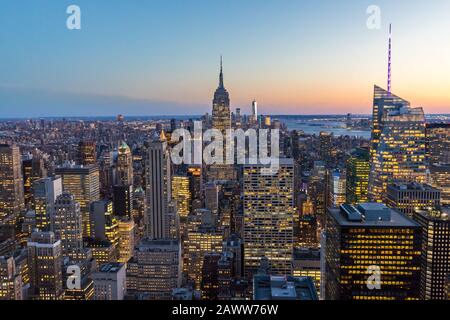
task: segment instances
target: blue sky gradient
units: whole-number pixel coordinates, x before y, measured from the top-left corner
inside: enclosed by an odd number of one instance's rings
[[[394,24],[393,91],[425,109],[429,113],[441,113],[450,110],[450,18],[450,0],[382,1],[348,0],[344,1],[254,0],[70,0],[46,0],[34,1],[0,0],[0,117],[42,116],[113,115],[201,114],[210,111],[212,95],[217,84],[219,55],[224,55],[225,85],[230,92],[233,108],[240,107],[248,112],[252,98],[258,99],[262,113],[277,114],[370,113],[373,84],[386,85],[387,29],[389,21]],[[72,4],[80,5],[82,14],[82,30],[69,31],[66,27],[66,7]],[[382,12],[382,29],[368,30],[366,8],[372,4],[380,5]]]

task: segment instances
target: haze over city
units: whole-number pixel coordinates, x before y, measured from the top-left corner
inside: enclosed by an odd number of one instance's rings
[[[220,54],[224,57],[225,85],[231,93],[231,106],[249,112],[252,99],[258,99],[261,112],[268,114],[316,114],[371,113],[373,84],[386,87],[388,25],[393,22],[393,92],[412,101],[412,105],[423,107],[426,113],[446,113],[450,104],[450,61],[450,45],[445,40],[450,36],[450,4],[447,0],[435,1],[431,7],[428,1],[376,1],[381,10],[381,29],[368,30],[366,9],[373,1],[323,1],[307,4],[296,1],[259,1],[255,0],[207,1],[90,1],[82,0],[76,1],[82,12],[82,30],[67,30],[66,25],[66,8],[74,1],[57,1],[22,2],[2,1],[0,29],[0,117],[91,116],[122,114],[131,115],[157,115],[202,114],[210,110],[211,96],[216,86]]]

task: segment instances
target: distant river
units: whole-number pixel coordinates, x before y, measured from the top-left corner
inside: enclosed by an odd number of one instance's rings
[[[341,136],[346,135],[354,137],[362,137],[370,140],[371,132],[369,127],[367,130],[361,130],[351,129],[349,130],[345,128],[345,123],[343,120],[332,118],[314,118],[309,116],[301,117],[303,116],[293,117],[274,116],[273,119],[277,119],[284,123],[289,130],[301,130],[307,134],[314,135],[312,134],[319,135],[323,131],[327,132],[332,133],[336,136]]]

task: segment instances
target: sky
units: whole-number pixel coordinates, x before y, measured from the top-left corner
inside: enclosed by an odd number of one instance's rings
[[[248,114],[252,99],[258,100],[260,112],[264,114],[370,114],[372,105],[373,85],[386,86],[388,25],[393,24],[392,92],[423,108],[426,113],[450,113],[450,0],[323,0],[311,1],[289,0],[46,0],[35,1],[17,0],[0,0],[0,118],[11,117],[128,115],[182,115],[210,113],[213,94],[218,84],[219,60],[223,54],[225,85],[230,94],[232,109],[239,107]],[[81,30],[70,30],[66,28],[67,7],[74,4],[81,8]],[[381,10],[381,29],[369,29],[366,23],[369,16],[366,11],[369,5],[377,5]]]

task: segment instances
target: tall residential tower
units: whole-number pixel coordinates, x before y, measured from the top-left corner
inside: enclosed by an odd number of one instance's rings
[[[21,157],[19,147],[12,145],[0,144],[0,224],[10,224],[14,225],[16,219],[20,213],[25,207],[24,198],[23,179],[21,167]]]

